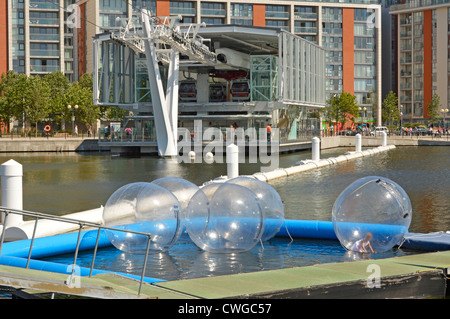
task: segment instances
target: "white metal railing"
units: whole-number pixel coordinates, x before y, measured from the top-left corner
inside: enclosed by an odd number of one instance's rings
[[[17,214],[30,217],[35,219],[34,227],[27,259],[26,267],[28,270],[31,257],[32,249],[35,238],[37,226],[40,219],[52,220],[60,222],[75,224],[79,225],[78,235],[73,264],[71,276],[74,276],[75,267],[79,249],[81,237],[81,232],[84,227],[97,228],[97,236],[92,259],[89,275],[91,278],[93,270],[101,231],[106,230],[118,231],[146,236],[147,240],[146,252],[139,286],[138,295],[140,295],[144,278],[150,246],[151,234],[137,231],[108,227],[98,223],[91,222],[64,217],[41,213],[22,210],[11,209],[0,206],[0,213],[4,214],[3,225],[6,225],[7,218],[11,214]],[[4,228],[0,237],[0,258],[5,237],[6,229]]]

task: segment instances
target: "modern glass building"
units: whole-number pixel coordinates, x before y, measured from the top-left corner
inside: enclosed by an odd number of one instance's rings
[[[221,24],[207,26],[199,29],[197,35],[206,40],[205,45],[218,59],[213,63],[205,63],[194,60],[181,52],[179,66],[179,81],[175,81],[178,88],[177,119],[179,126],[193,131],[199,120],[204,130],[210,127],[219,128],[224,131],[231,126],[243,128],[265,128],[269,123],[281,129],[280,140],[299,140],[312,127],[319,134],[320,123],[316,120],[312,126],[307,113],[324,107],[326,102],[325,85],[325,50],[319,46],[291,33],[278,28],[272,28]],[[149,141],[155,136],[155,107],[153,103],[154,93],[148,62],[144,54],[122,39],[114,38],[118,31],[98,34],[94,40],[94,99],[97,104],[116,105],[133,112],[133,116],[129,118],[136,132],[147,132],[139,139]],[[169,77],[168,70],[170,66],[160,67],[167,64],[166,60],[163,56],[159,62],[160,76],[169,87]],[[164,48],[164,39],[159,41]]]
[[[71,13],[67,9],[75,0],[57,0],[53,1],[37,0],[0,0],[0,74],[9,70],[14,70],[19,73],[24,73],[28,75],[40,75],[60,70],[71,80],[76,80],[78,75],[77,67],[78,63],[76,58],[77,54],[76,35],[70,25],[66,23]]]
[[[394,18],[395,41],[394,52],[397,66],[395,72],[399,102],[399,106],[403,114],[403,121],[426,123],[429,117],[427,105],[431,102],[433,94],[438,94],[442,106],[439,110],[440,114],[444,119],[447,114],[450,103],[450,6],[449,0],[426,0],[412,1],[406,0],[390,6],[390,13]]]
[[[142,8],[150,9],[157,16],[181,15],[185,23],[205,23],[209,25],[231,24],[262,27],[276,27],[293,33],[326,49],[326,97],[346,91],[355,94],[361,109],[360,118],[356,120],[372,123],[381,122],[381,74],[382,70],[381,61],[381,7],[378,0],[326,1],[274,1],[208,0],[183,1],[157,0],[105,0],[91,1],[82,0],[78,2],[82,10],[82,14],[89,22],[79,32],[79,38],[89,39],[103,30],[107,30],[118,23],[117,17],[130,17]],[[92,44],[87,40],[85,51],[79,53],[80,69],[81,73],[92,70]]]

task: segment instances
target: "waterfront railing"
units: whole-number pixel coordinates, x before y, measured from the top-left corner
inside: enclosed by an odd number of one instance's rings
[[[8,216],[12,214],[16,214],[29,217],[35,220],[32,237],[31,238],[26,267],[28,269],[30,263],[34,241],[36,237],[36,231],[39,219],[49,220],[66,223],[74,224],[78,225],[78,234],[71,276],[73,276],[80,246],[82,230],[87,227],[97,229],[97,234],[89,275],[90,278],[93,272],[95,260],[99,243],[100,235],[103,230],[117,231],[142,235],[147,237],[147,242],[144,263],[142,269],[138,292],[139,296],[141,293],[142,285],[144,280],[146,267],[150,248],[151,234],[142,232],[105,226],[99,223],[90,222],[66,217],[53,215],[42,213],[23,210],[11,209],[0,206],[0,212],[3,218],[3,225],[7,225]],[[4,227],[0,237],[0,258],[1,256],[2,249],[5,239],[5,234],[8,227]]]

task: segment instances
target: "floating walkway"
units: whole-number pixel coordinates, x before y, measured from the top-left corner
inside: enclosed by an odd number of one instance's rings
[[[139,281],[112,273],[103,273],[88,277],[82,277],[78,286],[68,287],[68,275],[51,272],[0,265],[0,285],[39,292],[50,292],[98,298],[138,298],[183,299],[254,298],[431,298],[448,298],[450,251],[446,251],[372,260],[368,259],[348,262],[321,264],[310,266],[201,278],[159,282],[155,285],[144,283],[138,296]],[[377,270],[380,277],[374,278],[370,276]]]
[[[280,168],[272,171],[266,172],[259,172],[251,175],[259,180],[266,182],[279,178],[286,177],[307,171],[349,161],[355,159],[364,157],[369,156],[390,150],[395,148],[395,145],[387,145],[373,148],[362,151],[349,152],[339,156],[330,158],[315,160],[308,160],[293,166],[286,168]]]

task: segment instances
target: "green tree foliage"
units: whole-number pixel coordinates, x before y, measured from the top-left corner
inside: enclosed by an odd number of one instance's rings
[[[356,97],[350,93],[346,92],[343,92],[339,95],[334,95],[329,98],[326,106],[323,110],[322,113],[326,121],[330,123],[334,122],[337,123],[343,123],[343,124],[349,120],[353,120],[359,113],[359,107],[356,102]]]
[[[427,106],[429,117],[429,123],[433,125],[434,126],[439,120],[439,112],[441,105],[440,98],[438,94],[436,93],[434,93],[432,97],[432,98],[431,102],[427,104]]]
[[[43,79],[50,87],[51,102],[50,106],[50,110],[49,114],[54,121],[60,122],[64,115],[67,107],[64,97],[65,93],[69,86],[69,81],[65,75],[60,71],[55,71],[44,76]]]
[[[354,120],[354,118],[359,115],[359,107],[357,103],[356,102],[356,96],[350,93],[346,92],[342,92],[342,93],[339,98],[339,104],[341,111],[341,122],[344,123],[349,120],[355,121]]]
[[[400,112],[398,106],[398,99],[394,92],[390,91],[386,97],[383,102],[382,116],[382,120],[384,123],[388,123],[392,125],[394,121],[395,122],[399,121],[400,117]]]
[[[25,109],[25,100],[27,81],[27,76],[23,74],[18,74],[13,71],[8,71],[7,73],[2,75],[0,85],[0,116],[4,121],[8,121],[13,118],[17,118],[21,119],[24,113]]]
[[[70,83],[64,74],[60,71],[56,71],[48,74],[42,77],[29,77],[24,74],[19,74],[13,71],[8,71],[1,76],[0,81],[0,119],[7,123],[14,119],[23,120],[34,125],[42,121],[53,121],[59,123],[63,120],[70,123],[71,121],[72,111],[68,111],[68,105],[78,105],[78,109],[75,112],[76,121],[84,123],[88,127],[92,127],[95,122],[102,117],[115,119],[122,118],[127,112],[116,107],[106,106],[102,109],[93,103],[93,91],[92,93],[93,81],[92,74],[85,74],[80,77],[79,81]]]
[[[92,127],[95,122],[100,116],[100,109],[98,105],[94,105],[93,101],[92,84],[92,75],[87,73],[81,76],[79,81],[71,83],[65,93],[64,98],[66,107],[67,109],[67,105],[78,105],[75,115],[77,120],[83,123],[88,127]],[[71,121],[72,112],[65,112],[65,117],[66,121]]]
[[[36,125],[35,135],[37,136],[37,123],[47,118],[51,110],[51,101],[52,103],[50,85],[39,76],[27,77],[27,84],[25,89],[24,106],[24,111],[25,119],[31,123],[35,123]]]

